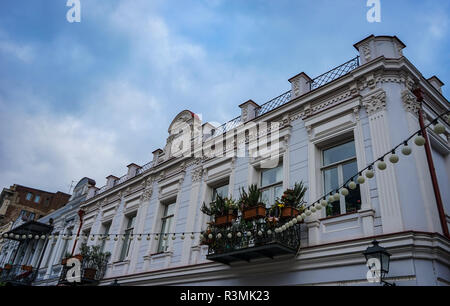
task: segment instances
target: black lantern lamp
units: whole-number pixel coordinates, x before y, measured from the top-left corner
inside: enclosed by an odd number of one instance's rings
[[[379,241],[375,240],[371,243],[374,245],[368,247],[364,253],[363,253],[366,259],[366,262],[369,262],[369,260],[374,259],[380,264],[379,269],[380,283],[382,283],[386,286],[396,286],[396,283],[389,283],[383,280],[384,276],[388,274],[389,270],[390,257],[391,255],[386,249],[380,246],[379,245]],[[371,267],[374,265],[372,263]]]

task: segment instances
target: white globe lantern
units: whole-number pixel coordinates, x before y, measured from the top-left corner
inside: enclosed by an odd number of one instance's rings
[[[425,138],[421,135],[419,133],[419,135],[415,137],[414,142],[417,146],[423,146],[425,143]]]
[[[437,123],[434,127],[434,132],[438,134],[444,134],[445,132],[445,126],[443,124],[439,123]]]
[[[252,234],[249,230],[246,234],[246,235],[250,237]]]
[[[334,200],[334,202],[341,200],[340,199],[340,194],[339,193],[335,193],[333,196]]]
[[[348,185],[349,189],[351,190],[355,190],[357,186],[357,184],[353,181],[351,181]]]
[[[210,233],[208,236],[209,239],[212,239],[213,237],[212,233],[211,235]]]
[[[386,169],[387,165],[384,161],[379,161],[377,165],[378,169],[383,171],[384,170]]]
[[[394,164],[396,164],[399,160],[398,154],[397,156],[395,153],[392,153],[389,158],[389,161]]]
[[[358,184],[364,184],[365,182],[365,178],[364,177],[360,175],[361,176],[358,176],[357,180]]]
[[[340,191],[340,192],[343,196],[347,196],[349,193],[348,189],[344,188],[343,187]]]
[[[300,222],[303,220],[302,216],[300,215],[299,214],[296,218],[297,221]]]
[[[258,231],[258,236],[262,236],[263,235],[262,231]]]
[[[232,234],[230,233],[227,234],[228,239],[231,239],[232,238]]]
[[[301,216],[303,221],[306,217],[306,213],[302,213]]]
[[[272,233],[273,232],[269,229],[267,232],[268,235],[271,235]]]
[[[222,234],[220,233],[218,233],[216,237],[218,238],[216,239],[221,239],[222,238]]]
[[[365,173],[366,177],[370,179],[374,177],[374,174],[373,169],[372,171],[370,167]]]
[[[405,144],[402,149],[401,151],[403,155],[407,156],[411,154],[412,152],[411,146],[410,148],[407,144]]]
[[[242,233],[240,232],[239,232],[236,234],[238,238],[242,237]]]
[[[311,213],[315,213],[316,212],[316,208],[314,206],[310,208]]]
[[[305,216],[310,216],[312,214],[310,210],[308,210],[310,209],[306,210],[305,214],[307,215]]]

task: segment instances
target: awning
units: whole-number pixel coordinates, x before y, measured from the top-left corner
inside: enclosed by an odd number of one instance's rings
[[[5,239],[20,240],[22,239],[16,239],[15,236],[18,235],[22,238],[22,235],[27,235],[32,234],[33,236],[38,235],[44,235],[49,233],[53,230],[53,226],[35,221],[29,221],[13,229],[6,233],[9,236]],[[13,234],[13,237],[10,237],[10,234]]]

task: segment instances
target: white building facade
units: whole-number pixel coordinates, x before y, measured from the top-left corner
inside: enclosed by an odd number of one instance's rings
[[[80,231],[88,238],[88,245],[102,245],[102,249],[112,253],[105,276],[100,285],[107,285],[116,279],[124,285],[368,285],[367,268],[363,252],[375,239],[392,254],[389,274],[386,279],[400,285],[450,285],[450,241],[445,229],[450,222],[450,157],[448,115],[438,119],[446,128],[445,134],[434,133],[432,125],[427,129],[441,196],[445,223],[436,198],[424,147],[414,145],[413,138],[408,143],[413,152],[408,157],[400,153],[401,145],[396,151],[400,161],[394,165],[387,160],[387,168],[383,171],[374,166],[374,178],[365,180],[348,198],[341,196],[339,200],[311,214],[299,225],[298,239],[300,246],[295,254],[263,257],[253,260],[236,260],[228,265],[208,259],[208,246],[203,244],[199,233],[207,229],[210,219],[200,211],[202,204],[210,202],[217,193],[237,200],[241,189],[256,184],[264,193],[265,201],[272,202],[286,189],[301,181],[308,186],[306,200],[311,205],[339,187],[420,129],[418,118],[419,103],[412,91],[420,87],[424,96],[423,111],[426,125],[450,109],[441,89],[442,84],[436,76],[427,80],[401,52],[406,46],[397,37],[372,35],[356,44],[358,57],[312,80],[305,72],[290,78],[291,90],[261,106],[250,100],[240,105],[241,115],[219,128],[202,122],[190,111],[182,111],[170,124],[166,147],[153,152],[153,160],[145,166],[129,165],[127,174],[120,178],[110,175],[104,188],[89,187],[87,198],[81,206],[85,213]]]

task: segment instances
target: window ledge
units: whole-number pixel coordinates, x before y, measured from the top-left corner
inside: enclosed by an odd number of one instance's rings
[[[163,252],[151,254],[149,256],[145,256],[144,259],[157,259],[162,258],[169,257],[173,255],[173,252],[171,251],[166,251],[168,252]]]
[[[114,262],[111,264],[115,267],[127,264],[131,263],[130,262],[130,260],[123,260],[125,261],[120,261]]]
[[[337,215],[324,218],[319,219],[320,223],[321,222],[334,219],[338,218],[343,217],[344,220],[345,219],[347,218],[344,218],[345,217],[353,215],[357,215],[358,213],[358,211],[353,211],[355,212],[352,212],[344,214]]]

